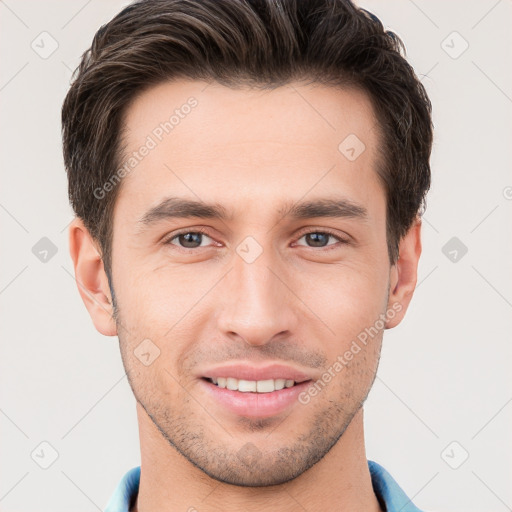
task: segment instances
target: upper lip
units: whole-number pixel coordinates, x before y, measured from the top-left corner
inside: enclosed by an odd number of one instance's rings
[[[311,377],[305,373],[292,367],[281,364],[274,363],[263,366],[257,366],[245,364],[228,364],[212,368],[205,371],[202,376],[206,378],[231,377],[238,379],[256,381],[260,380],[279,379],[293,380],[298,383],[311,380]]]

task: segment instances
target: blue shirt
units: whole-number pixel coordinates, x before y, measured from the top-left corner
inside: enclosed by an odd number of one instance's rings
[[[386,512],[422,512],[411,501],[389,473],[381,466],[375,462],[369,460],[368,463],[372,481],[373,488],[382,508]],[[115,490],[104,512],[130,512],[130,508],[133,504],[136,498],[138,491],[140,479],[140,465],[127,472],[122,479]]]

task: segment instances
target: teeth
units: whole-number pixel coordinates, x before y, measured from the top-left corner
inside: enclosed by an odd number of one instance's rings
[[[273,379],[254,381],[226,377],[211,378],[213,383],[222,388],[226,388],[230,390],[234,390],[242,392],[248,392],[267,393],[291,387],[295,384],[296,381],[284,379]]]
[[[279,390],[284,388],[287,381],[284,379],[277,379],[274,381],[275,389],[275,390]]]
[[[266,393],[270,392],[275,391],[275,383],[273,379],[257,381],[255,381],[255,390],[259,393]],[[240,381],[239,384],[239,390],[241,390],[240,386],[242,381]]]
[[[238,383],[238,391],[243,392],[256,392],[259,383],[265,381],[255,381],[239,380]]]
[[[226,385],[227,389],[232,390],[237,390],[238,388],[238,380],[233,378],[227,378]]]

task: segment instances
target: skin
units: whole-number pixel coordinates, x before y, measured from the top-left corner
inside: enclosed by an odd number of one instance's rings
[[[174,81],[145,90],[129,107],[125,116],[127,152],[138,149],[155,127],[193,95],[199,103],[123,180],[113,217],[112,281],[118,308],[116,322],[113,317],[112,300],[98,245],[78,218],[70,225],[70,249],[79,290],[97,330],[107,336],[118,336],[123,360],[137,403],[141,453],[141,481],[135,511],[188,511],[260,511],[381,510],[372,488],[365,450],[362,407],[376,375],[384,330],[401,322],[415,289],[421,247],[419,218],[400,243],[398,263],[390,265],[386,239],[386,197],[377,175],[379,128],[368,97],[361,91],[295,83],[269,91],[235,90],[213,83]],[[223,362],[282,362],[307,373],[315,382],[368,326],[396,305],[399,310],[306,406],[297,402],[281,414],[263,420],[237,416],[207,397],[200,378],[205,369]],[[138,220],[163,198],[170,196],[220,203],[233,218],[226,220],[202,218],[165,218],[143,231]],[[313,218],[298,220],[284,218],[280,211],[287,203],[333,197],[347,199],[367,209],[367,218]],[[347,159],[337,147],[350,134],[356,134],[367,148],[354,162]],[[263,252],[253,263],[246,262],[235,250],[248,235],[257,240]],[[161,354],[147,367],[133,353],[143,339],[151,339]],[[202,227],[208,235],[189,245],[172,235],[183,228],[193,233]],[[318,243],[303,231],[321,233],[328,229],[349,243],[325,235]],[[250,464],[239,456],[252,449]]]

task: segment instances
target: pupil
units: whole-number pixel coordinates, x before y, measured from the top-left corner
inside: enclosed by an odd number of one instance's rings
[[[313,246],[316,247],[322,247],[326,245],[328,241],[328,239],[330,235],[323,233],[310,233],[305,236],[310,238],[308,239],[313,242]]]
[[[180,242],[184,247],[189,248],[194,248],[198,246],[200,247],[202,234],[200,233],[187,233],[180,235]],[[196,245],[193,244],[198,244]]]

